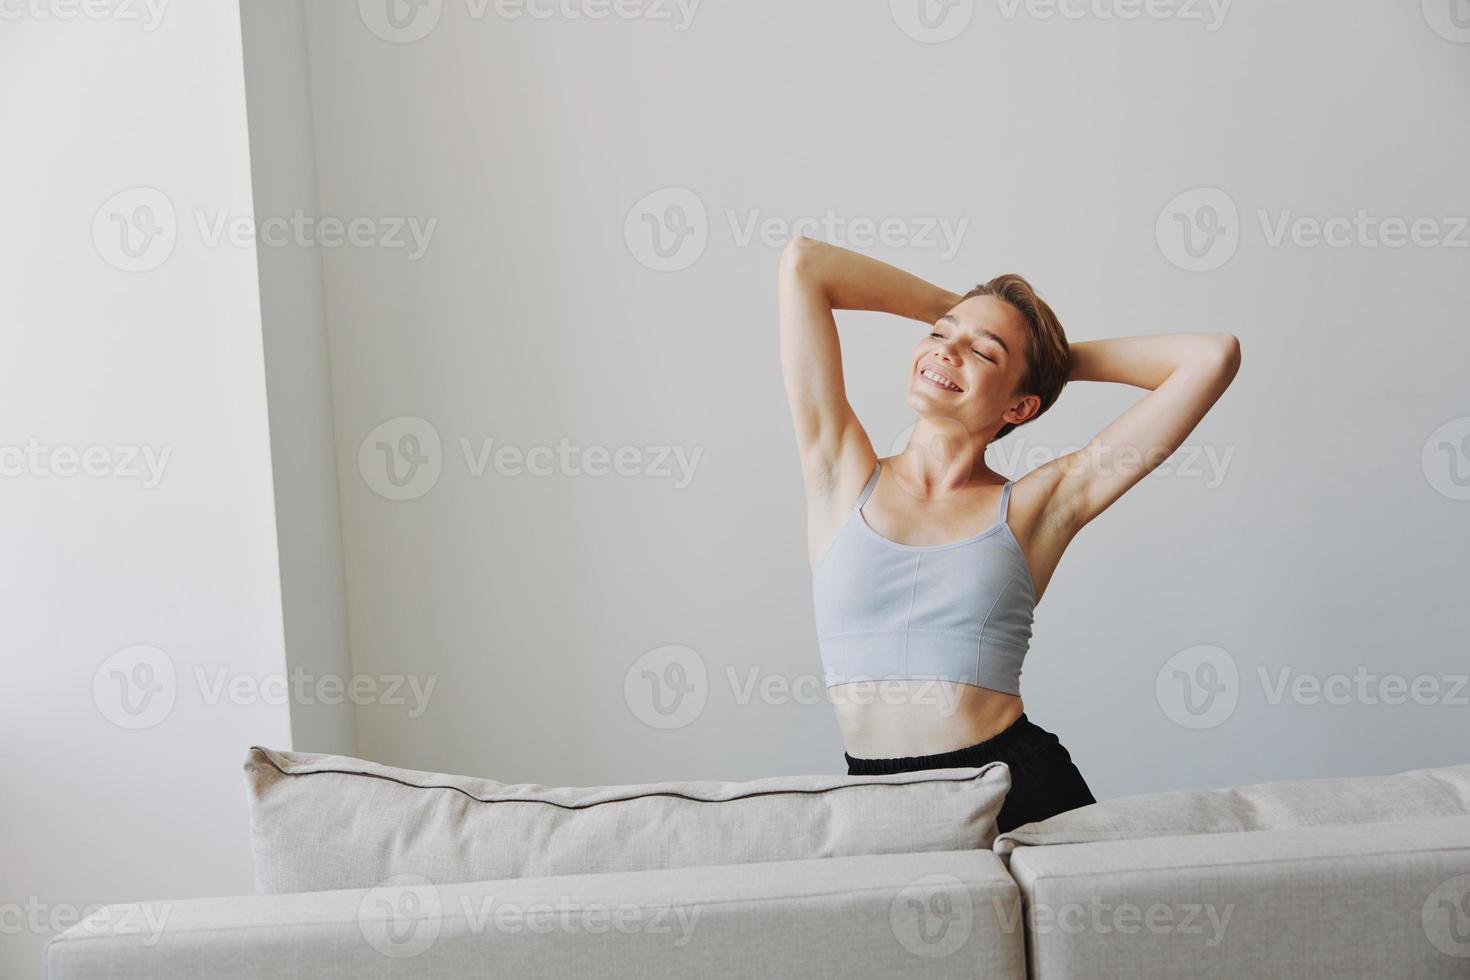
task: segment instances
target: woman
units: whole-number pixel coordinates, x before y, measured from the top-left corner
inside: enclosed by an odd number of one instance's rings
[[[1056,316],[1021,277],[1007,274],[959,296],[875,259],[803,236],[787,245],[780,266],[780,336],[782,369],[803,469],[818,638],[829,692],[845,742],[851,775],[1007,762],[1013,783],[998,819],[1000,832],[1096,801],[1059,739],[1026,718],[1018,681],[1037,604],[1064,550],[1077,532],[1176,450],[1232,381],[1240,361],[1238,338],[1229,334],[1188,333],[1068,343]],[[881,461],[846,398],[834,309],[882,311],[929,324],[906,364],[908,403],[919,416],[902,453]],[[1010,481],[985,465],[986,446],[1049,409],[1068,380],[1120,382],[1150,390],[1082,448]]]

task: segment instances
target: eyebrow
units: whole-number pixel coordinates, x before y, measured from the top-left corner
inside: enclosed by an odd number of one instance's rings
[[[994,342],[1008,355],[1009,349],[1003,340],[996,334],[986,329],[982,328],[978,331],[981,338],[990,340]],[[960,326],[958,320],[949,314],[945,314],[935,323],[941,323],[948,321],[956,326]]]

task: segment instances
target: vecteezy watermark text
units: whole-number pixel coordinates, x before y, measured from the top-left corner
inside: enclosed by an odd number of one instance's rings
[[[1414,215],[1379,214],[1361,206],[1350,213],[1308,214],[1289,208],[1254,210],[1265,248],[1335,249],[1394,250],[1406,248],[1459,250],[1470,248],[1470,214]],[[1243,240],[1244,224],[1235,200],[1224,190],[1213,187],[1200,187],[1183,192],[1169,201],[1157,216],[1155,227],[1156,240],[1161,253],[1173,264],[1186,271],[1205,272],[1221,268],[1235,255]]]
[[[172,903],[130,903],[106,905],[95,903],[82,907],[69,903],[48,903],[36,895],[31,895],[21,902],[0,902],[0,935],[53,935],[81,922],[83,932],[119,936],[140,936],[142,945],[149,947],[156,945],[161,937],[173,908]]]
[[[1288,665],[1272,669],[1259,664],[1254,671],[1264,703],[1273,707],[1286,703],[1302,706],[1396,706],[1408,704],[1462,708],[1470,705],[1470,673],[1423,673],[1412,675],[1377,671],[1361,663],[1350,670],[1324,674],[1302,671]],[[1221,646],[1202,644],[1176,652],[1160,667],[1155,679],[1156,701],[1165,715],[1178,726],[1191,729],[1217,728],[1234,714],[1246,686],[1236,658]]]
[[[1030,19],[1044,21],[1058,19],[1071,21],[1086,20],[1170,20],[1202,23],[1206,32],[1217,32],[1223,25],[1233,0],[997,0],[1003,17],[1010,21],[1023,15]]]
[[[607,933],[665,935],[672,937],[671,944],[679,948],[689,943],[703,908],[700,904],[685,905],[583,902],[563,893],[551,901],[522,901],[499,899],[493,894],[479,895],[460,894],[456,907],[447,901],[437,885],[418,873],[398,873],[368,890],[358,905],[358,927],[364,939],[378,952],[391,958],[411,958],[423,954],[436,943],[447,919],[464,923],[460,931],[477,937],[485,933],[596,934]]]
[[[757,246],[777,250],[799,234],[853,249],[889,248],[937,251],[941,259],[948,261],[958,254],[970,222],[969,217],[928,214],[898,215],[844,215],[831,208],[820,214],[789,216],[767,214],[759,209],[739,210],[727,207],[723,213],[731,243],[738,248]],[[633,205],[623,220],[625,244],[637,263],[658,272],[675,272],[690,268],[702,257],[712,233],[709,209],[699,194],[685,187],[664,187],[646,195]]]
[[[1280,667],[1273,678],[1265,666],[1258,667],[1258,676],[1268,704],[1277,705],[1285,701],[1303,705],[1327,704],[1332,705],[1399,705],[1411,703],[1423,706],[1435,705],[1470,706],[1470,674],[1418,674],[1411,677],[1397,673],[1378,673],[1361,664],[1350,674],[1337,672],[1323,676],[1296,671],[1288,666]]]
[[[1233,0],[995,0],[1000,17],[1007,21],[1025,19],[1038,22],[1069,21],[1172,21],[1202,25],[1207,33],[1217,32],[1223,26]],[[966,30],[974,17],[977,0],[890,0],[890,11],[896,25],[911,38],[926,43],[943,43],[954,39]]]
[[[932,215],[870,217],[864,216],[844,216],[829,208],[822,216],[767,216],[757,209],[750,210],[743,216],[733,209],[726,209],[725,215],[734,243],[741,248],[747,247],[758,237],[761,244],[772,249],[784,247],[793,237],[804,235],[853,249],[867,249],[877,247],[938,250],[940,258],[947,261],[957,254],[970,221],[968,217]]]
[[[1312,248],[1322,245],[1332,248],[1396,249],[1405,247],[1462,249],[1470,247],[1470,237],[1466,233],[1470,223],[1470,215],[1421,216],[1413,218],[1374,215],[1364,208],[1358,208],[1353,215],[1331,215],[1324,217],[1298,214],[1291,209],[1282,209],[1273,216],[1267,209],[1258,209],[1257,215],[1267,246],[1280,249],[1288,239],[1299,248]]]
[[[1030,931],[1041,935],[1057,932],[1068,935],[1089,934],[1098,935],[1147,933],[1151,935],[1199,935],[1207,948],[1222,943],[1236,907],[1232,902],[1219,907],[1212,903],[1154,903],[1144,906],[1131,902],[1114,902],[1094,894],[1088,900],[1058,903],[1037,902],[1027,904],[1024,914]],[[995,911],[1008,931],[1013,931],[1020,918],[1019,907],[995,897]]]
[[[691,27],[701,0],[463,0],[464,16],[471,21],[480,21],[492,15],[503,21],[601,21],[610,19],[670,25],[675,33],[683,33]],[[401,44],[422,40],[435,30],[444,12],[445,0],[358,0],[359,16],[369,31],[384,41]]]
[[[1029,442],[1023,434],[1017,433],[1003,440],[986,454],[994,457],[998,468],[1005,472],[1026,473],[1058,460],[1062,472],[1084,471],[1096,474],[1140,474],[1200,481],[1207,490],[1222,486],[1235,454],[1236,446],[1182,445],[1172,450],[1162,446],[1149,451],[1131,446],[1083,453],[1084,446],[1054,446]],[[925,419],[926,429],[916,438],[917,421],[906,425],[888,444],[888,454],[895,456],[915,451],[944,461],[954,458],[952,447],[966,438],[965,429],[954,420],[931,415]]]
[[[406,707],[408,717],[417,719],[426,711],[439,675],[394,674],[345,676],[330,673],[316,674],[296,665],[288,674],[239,672],[228,665],[195,665],[191,673],[198,702],[211,707],[226,704],[237,706],[267,705],[381,705]],[[95,708],[110,722],[129,731],[152,728],[168,718],[177,703],[181,676],[171,655],[156,646],[141,644],[118,650],[100,663],[93,676],[92,695]]]
[[[556,445],[532,445],[498,444],[494,438],[472,439],[460,436],[459,446],[466,472],[473,478],[483,478],[491,469],[502,478],[530,477],[601,478],[606,477],[672,479],[675,490],[690,486],[704,448],[665,445],[577,446],[564,436]],[[445,453],[437,427],[418,416],[399,416],[377,425],[359,444],[358,469],[369,489],[386,499],[398,501],[417,499],[430,491],[442,475]]]
[[[234,247],[371,248],[404,252],[409,261],[417,261],[427,252],[439,218],[399,215],[318,216],[298,208],[288,215],[257,216],[224,208],[193,207],[189,211],[199,242],[206,248]],[[93,216],[92,239],[98,254],[111,266],[125,272],[145,272],[161,267],[171,256],[179,240],[181,222],[172,198],[155,187],[137,186],[118,192],[102,203]]]
[[[904,678],[853,676],[828,685],[833,678],[828,672],[787,674],[753,666],[725,665],[724,678],[731,700],[740,707],[756,703],[764,705],[915,705],[935,709],[936,716],[948,718],[957,714],[961,697],[961,685],[931,677]],[[710,670],[699,652],[685,645],[669,644],[644,652],[629,665],[624,675],[624,700],[631,713],[648,727],[663,730],[685,728],[700,717],[711,694]]]
[[[357,248],[407,249],[406,258],[414,262],[426,253],[438,221],[437,216],[422,220],[415,216],[357,216],[347,219],[331,216],[314,216],[298,208],[288,216],[270,216],[258,220],[252,215],[232,213],[226,209],[193,209],[194,220],[201,239],[209,247],[218,247],[223,241],[235,247],[248,247],[255,244],[276,248],[285,246],[335,248],[346,245]]]
[[[103,479],[137,480],[143,489],[154,489],[161,481],[173,450],[172,446],[120,445],[47,445],[32,437],[23,444],[0,444],[0,477],[63,478],[85,477]]]
[[[29,19],[46,21],[107,20],[122,22],[137,22],[144,32],[153,32],[159,25],[171,0],[0,0],[0,20],[14,20]]]

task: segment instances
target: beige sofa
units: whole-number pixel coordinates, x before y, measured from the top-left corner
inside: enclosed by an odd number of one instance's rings
[[[1152,794],[1103,802],[998,836],[989,828],[984,845],[905,851],[893,839],[862,838],[882,853],[847,853],[855,823],[910,825],[918,847],[936,846],[925,811],[974,803],[973,814],[993,814],[1001,770],[941,770],[950,783],[820,776],[792,791],[732,792],[752,784],[665,784],[654,800],[632,800],[639,823],[661,829],[587,855],[589,842],[607,831],[578,821],[609,801],[628,807],[626,792],[515,787],[433,773],[401,777],[347,770],[338,758],[253,753],[253,845],[266,888],[364,878],[375,885],[107,907],[57,937],[46,948],[48,978],[514,977],[1029,977],[1470,977],[1470,764],[1384,776],[1266,783],[1215,791]],[[594,862],[597,871],[454,881],[454,870],[484,860],[485,813],[510,813],[524,850],[496,850],[505,868],[568,871],[571,861]],[[738,863],[720,863],[723,830],[753,819],[766,840],[741,846]],[[349,858],[320,858],[342,832],[352,836]],[[351,828],[325,809],[355,791],[371,795],[344,803]],[[331,877],[281,878],[306,864]],[[816,856],[771,860],[796,845]],[[426,798],[434,809],[396,811]],[[628,871],[630,860],[659,866]]]

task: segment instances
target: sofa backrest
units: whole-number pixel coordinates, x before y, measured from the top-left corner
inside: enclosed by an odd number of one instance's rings
[[[1374,823],[1429,817],[1470,815],[1470,764],[1408,771],[1389,775],[1322,778],[1267,782],[1225,789],[1170,791],[1107,800],[1059,814],[1046,820],[1025,824],[997,837],[992,849],[1004,859],[1018,846],[1124,840],[1180,835]]]
[[[245,762],[258,890],[269,893],[372,887],[394,875],[416,874],[438,883],[734,864],[829,857],[989,848],[996,834],[996,818],[1011,783],[1005,764],[870,776],[791,775],[744,782],[690,781],[595,787],[550,787],[396,768],[349,757],[253,748]]]

